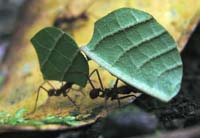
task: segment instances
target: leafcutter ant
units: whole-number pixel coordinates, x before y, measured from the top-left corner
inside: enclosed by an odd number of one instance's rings
[[[96,69],[92,71],[88,77],[88,80],[92,88],[92,89],[89,93],[90,98],[93,99],[100,97],[105,99],[105,106],[107,110],[107,102],[110,98],[111,102],[113,100],[117,100],[119,106],[121,105],[120,100],[123,99],[130,97],[137,97],[133,94],[130,94],[133,92],[134,94],[137,90],[137,92],[139,91],[135,88],[129,85],[125,85],[123,86],[117,87],[119,79],[117,78],[115,83],[113,87],[111,88],[104,88],[103,84],[101,80],[100,74],[97,69]],[[38,97],[39,99],[39,93],[41,89],[42,89],[47,92],[47,93],[49,97],[54,96],[61,96],[68,97],[68,98],[75,107],[78,108],[78,107],[76,104],[68,94],[74,83],[68,82],[62,85],[60,88],[56,89],[50,82],[46,81],[42,83],[38,89],[37,94],[36,100],[33,112],[35,112],[37,107]],[[95,87],[90,78],[94,73],[96,73],[100,84],[100,88],[95,88]],[[43,85],[47,83],[51,88],[50,90],[46,89]],[[123,96],[119,97],[119,94],[125,95],[127,96]]]
[[[49,81],[46,81],[44,82],[40,85],[38,89],[37,94],[36,100],[33,112],[35,112],[37,107],[38,97],[39,99],[39,93],[41,89],[42,89],[47,92],[47,93],[49,97],[54,96],[59,96],[63,95],[65,97],[69,97],[68,98],[71,102],[76,108],[78,108],[76,104],[72,99],[70,96],[68,96],[68,93],[72,87],[73,83],[70,83],[70,82],[63,84],[62,82],[62,86],[60,88],[56,89]],[[49,88],[49,90],[44,87],[43,85],[47,83],[51,88],[50,90]]]
[[[133,95],[137,93],[136,92],[140,93],[141,92],[137,89],[129,85],[125,85],[123,86],[117,87],[119,80],[118,78],[117,78],[113,87],[111,88],[104,88],[99,74],[97,70],[95,70],[97,73],[101,88],[95,88],[95,87],[89,79],[89,81],[92,88],[92,89],[89,93],[91,99],[95,99],[99,97],[101,97],[105,99],[105,106],[107,110],[107,102],[110,98],[111,102],[113,100],[117,100],[118,102],[119,107],[121,105],[120,100],[123,99],[130,97],[136,97],[136,95]],[[119,94],[126,95],[124,96],[119,97]],[[92,73],[89,75],[92,75],[93,71]],[[134,94],[130,94],[133,93],[134,93]]]
[[[36,111],[38,99],[39,99],[39,94],[41,89],[42,89],[47,92],[47,93],[49,97],[56,96],[61,96],[61,95],[68,98],[74,106],[78,109],[78,106],[76,104],[68,94],[70,91],[71,88],[72,90],[72,85],[74,85],[74,83],[68,82],[67,82],[64,84],[62,83],[61,87],[57,89],[48,81],[46,81],[42,83],[39,87],[37,91],[37,95],[34,108],[33,113]],[[93,86],[92,81],[91,79],[90,81],[90,77],[92,76],[92,73],[93,75],[96,71],[98,78],[100,77],[99,73],[97,69],[94,70],[94,72],[93,70],[89,76],[87,76],[89,81],[92,86]],[[50,89],[49,90],[44,87],[45,84],[47,84],[52,88]],[[103,86],[102,84],[101,82],[101,86]]]

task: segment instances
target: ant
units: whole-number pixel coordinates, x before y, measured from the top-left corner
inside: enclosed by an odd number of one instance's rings
[[[84,12],[79,15],[78,16],[64,17],[57,18],[53,24],[53,26],[57,27],[61,27],[63,23],[67,23],[72,25],[74,23],[79,19],[86,21],[88,20],[88,14],[87,16],[86,12]]]
[[[39,87],[37,91],[37,95],[34,108],[33,110],[33,114],[36,111],[38,99],[39,99],[39,94],[41,89],[42,89],[47,92],[47,93],[49,97],[54,96],[59,96],[63,95],[64,97],[68,97],[68,98],[74,106],[78,109],[78,106],[76,104],[68,94],[70,90],[71,88],[72,90],[72,85],[76,84],[71,82],[62,83],[62,86],[58,89],[57,89],[48,81],[44,81]],[[93,70],[90,74],[88,78],[89,82],[93,85],[91,80],[90,79],[90,78],[92,75],[93,74],[96,72],[98,77],[100,77],[99,73],[97,69]],[[44,87],[43,85],[47,84],[46,83],[52,88],[50,89],[49,90]]]
[[[70,90],[72,87],[72,85],[75,83],[68,82],[64,84],[62,82],[62,86],[58,89],[55,88],[50,82],[46,81],[42,83],[39,87],[37,91],[37,95],[35,104],[33,112],[35,112],[37,107],[37,103],[39,98],[39,93],[41,89],[42,89],[47,92],[47,93],[49,97],[54,96],[59,96],[63,95],[65,97],[67,96],[68,98],[75,107],[78,108],[77,106],[70,96],[67,95]],[[49,90],[44,87],[43,85],[47,83],[51,88],[50,90],[49,88]]]
[[[123,99],[130,97],[135,97],[137,96],[133,94],[129,94],[132,92],[136,94],[137,94],[136,91],[139,93],[141,92],[137,89],[129,85],[125,85],[123,86],[117,87],[119,80],[118,78],[117,78],[113,87],[111,88],[104,88],[99,74],[97,70],[98,78],[98,79],[100,83],[101,88],[95,88],[91,81],[89,79],[90,86],[91,84],[92,89],[89,93],[91,99],[96,99],[97,97],[101,97],[105,99],[105,106],[107,110],[107,102],[109,99],[113,100],[117,100],[118,102],[119,108],[121,105],[120,100]],[[126,94],[126,96],[119,97],[118,95],[120,94]]]
[[[106,98],[105,99],[105,106],[107,110],[107,101],[110,97],[111,100],[117,100],[119,106],[121,105],[120,100],[123,99],[130,97],[137,97],[134,95],[128,95],[120,97],[117,95],[122,94],[129,94],[132,92],[138,91],[137,89],[133,87],[128,85],[117,87],[117,85],[119,80],[117,77],[117,79],[113,87],[114,88],[104,88],[103,83],[102,83],[99,71],[96,69],[94,69],[90,74],[88,77],[88,80],[92,88],[92,89],[89,93],[91,99],[95,99],[98,97]],[[46,81],[42,83],[38,89],[37,94],[36,100],[33,112],[35,112],[37,107],[38,97],[39,99],[39,93],[41,89],[42,89],[47,92],[48,96],[59,96],[63,95],[64,97],[68,97],[68,98],[74,106],[78,109],[78,107],[76,104],[68,94],[74,83],[70,82],[66,82],[64,85],[62,82],[62,86],[58,89],[55,88],[50,82]],[[100,87],[102,88],[95,88],[95,87],[90,78],[94,73],[96,73],[99,81],[100,83]],[[47,83],[47,84],[52,87],[50,90],[46,89],[43,85]]]
[[[85,8],[83,10],[76,14],[73,14],[73,13],[69,11],[68,14],[63,15],[59,15],[56,19],[53,24],[53,26],[61,28],[64,30],[70,31],[72,34],[72,30],[74,26],[75,22],[79,21],[77,20],[87,21],[89,19],[88,15],[86,11],[95,1],[96,0],[91,0],[93,1],[89,2],[87,6],[85,6]],[[72,6],[73,2],[71,3],[69,3],[66,8],[68,11],[69,9],[69,7]]]

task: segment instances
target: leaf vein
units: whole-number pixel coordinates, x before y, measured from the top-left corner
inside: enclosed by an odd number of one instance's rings
[[[142,46],[142,44],[148,43],[148,42],[153,40],[161,36],[167,32],[164,30],[162,31],[156,35],[155,35],[152,37],[146,38],[138,43],[139,44],[134,44],[129,48],[127,49],[119,55],[117,59],[112,63],[113,65],[120,61],[121,58],[128,52],[132,50],[141,46]]]
[[[160,77],[164,74],[173,70],[175,70],[181,67],[182,67],[182,63],[178,63],[174,65],[165,70],[158,75],[158,77]]]
[[[43,46],[39,41],[35,39],[34,41],[39,45],[36,45],[49,51],[50,51],[47,47]]]
[[[58,35],[60,36],[58,37],[53,45],[52,49],[49,50],[49,53],[46,58],[42,64],[43,67],[48,61],[50,57],[53,52],[53,49],[54,51],[56,47],[58,42],[59,42],[64,35],[64,33],[60,34],[62,35]]]
[[[64,71],[62,77],[61,75],[61,80],[63,80],[65,76],[72,66],[72,64],[76,58],[79,54],[78,54],[80,51],[78,48],[75,52],[75,53],[72,58],[71,63],[70,61],[69,66],[66,67]]]
[[[149,18],[148,18],[139,22],[138,22],[135,24],[129,24],[123,28],[119,27],[121,28],[115,31],[111,32],[109,32],[109,33],[104,35],[103,37],[100,32],[101,39],[97,41],[95,45],[93,45],[95,46],[91,48],[91,51],[96,49],[103,40],[109,37],[111,37],[116,34],[123,32],[128,29],[135,27],[138,25],[146,24],[147,23],[151,21],[152,20],[154,19],[151,17]],[[98,27],[97,30],[99,33]]]
[[[151,57],[150,57],[139,66],[138,68],[141,68],[153,60],[162,56],[171,52],[172,51],[176,50],[176,47],[171,47],[167,49],[166,49],[159,53],[154,55]]]

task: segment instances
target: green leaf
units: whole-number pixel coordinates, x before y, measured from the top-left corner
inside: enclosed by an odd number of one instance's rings
[[[11,115],[5,112],[0,112],[0,118],[7,118]]]
[[[23,114],[26,112],[28,112],[28,110],[23,108],[18,110],[17,110],[15,114],[15,118],[19,119],[17,118],[23,118]]]
[[[84,87],[86,85],[87,81],[87,77],[89,73],[89,69],[88,64],[85,58],[80,51],[75,41],[69,36],[59,29],[54,27],[49,27],[43,29],[36,34],[31,40],[32,43],[35,48],[36,51],[39,59],[40,67],[42,73],[45,80],[49,80],[66,81],[77,84]]]
[[[42,120],[43,123],[48,124],[63,124],[71,126],[77,126],[80,124],[78,123],[80,122],[76,121],[76,117],[72,116],[58,117],[54,116],[50,116]]]
[[[145,93],[155,97],[163,101],[168,101],[177,94],[180,88],[181,81],[182,77],[182,62],[175,42],[168,32],[149,14],[139,10],[126,8],[122,8],[115,11],[102,18],[95,23],[95,27],[93,37],[87,46],[81,48],[86,54],[86,55],[117,77],[128,84],[137,88]]]

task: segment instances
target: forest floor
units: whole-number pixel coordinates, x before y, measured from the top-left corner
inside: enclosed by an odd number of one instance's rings
[[[108,138],[117,137],[121,138],[126,137],[141,137],[146,134],[150,135],[162,134],[162,132],[175,132],[179,130],[186,129],[194,129],[199,126],[200,128],[200,93],[199,89],[200,83],[200,46],[199,48],[200,40],[200,22],[197,27],[191,36],[185,48],[182,52],[181,55],[183,63],[184,74],[180,92],[175,98],[168,103],[163,103],[159,101],[144,94],[136,99],[131,105],[139,108],[139,113],[134,111],[135,118],[130,118],[130,112],[127,113],[125,109],[117,109],[116,113],[122,112],[120,115],[115,117],[116,122],[112,122],[112,114],[106,118],[101,118],[96,121],[96,123],[80,128],[72,130],[62,131],[61,130],[55,131],[18,131],[10,133],[10,132],[1,133],[0,138],[13,138],[11,137],[20,138],[33,138],[37,137],[48,138],[99,138],[103,135]],[[127,115],[126,121],[130,124],[124,124],[124,122],[120,121],[122,115]],[[119,130],[124,130],[123,134],[118,135]],[[1,33],[6,31],[0,31],[1,36],[9,36]],[[114,134],[108,133],[110,131],[114,132]],[[135,130],[139,125],[140,129]],[[117,127],[113,126],[113,124],[117,124]],[[165,138],[161,135],[160,135],[160,138]],[[0,48],[1,46],[4,43],[0,43]],[[146,122],[144,122],[144,118],[146,118]],[[104,127],[106,123],[108,127]],[[0,61],[2,60],[0,54]],[[134,128],[135,132],[131,130]],[[189,136],[187,138],[194,138]],[[185,131],[189,133],[191,131]],[[127,128],[122,128],[125,126]]]
[[[131,117],[128,114],[125,121],[134,123],[126,125],[126,129],[123,134],[118,135],[118,131],[120,128],[123,132],[124,122],[120,121],[120,115],[116,117],[116,121],[118,120],[119,122],[113,122],[108,119],[114,116],[111,115],[106,118],[102,118],[98,120],[92,125],[77,129],[68,131],[34,131],[34,133],[30,131],[21,131],[9,133],[2,133],[0,136],[2,138],[18,137],[22,138],[29,137],[35,137],[37,136],[45,138],[97,138],[105,134],[107,138],[115,136],[120,138],[127,137],[142,137],[143,134],[147,134],[151,133],[153,134],[162,133],[163,131],[167,132],[190,128],[200,125],[200,95],[199,91],[200,79],[200,59],[199,61],[200,53],[200,46],[199,48],[200,40],[200,23],[193,33],[187,45],[181,54],[183,62],[184,72],[183,78],[182,85],[180,92],[175,98],[168,103],[163,103],[155,99],[145,95],[144,94],[135,100],[131,105],[139,107],[139,116],[136,111],[135,115],[136,119],[135,120]],[[140,128],[134,131],[129,131],[133,128],[137,128],[137,122]],[[145,123],[141,116],[149,118]],[[112,125],[114,124],[120,125],[121,122],[122,128],[120,126],[116,127]],[[110,131],[114,132],[115,134],[108,134],[106,133]],[[104,128],[106,123],[108,127]],[[121,115],[127,115],[125,110],[125,114]],[[121,109],[118,109],[120,113]],[[186,137],[189,138],[194,138],[192,137]]]

